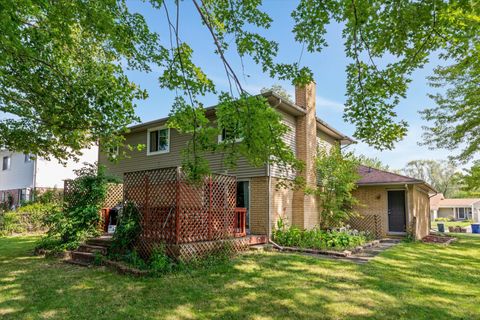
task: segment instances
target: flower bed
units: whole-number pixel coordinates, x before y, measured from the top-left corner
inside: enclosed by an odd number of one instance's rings
[[[324,250],[342,251],[355,248],[365,244],[372,238],[366,233],[348,229],[340,231],[327,231],[316,228],[309,230],[301,230],[296,227],[282,227],[276,229],[273,233],[273,239],[278,245],[286,247],[295,247],[307,249]]]
[[[428,235],[422,239],[423,242],[428,243],[432,243],[444,245],[448,245],[453,242],[456,241],[456,238],[452,237],[436,235]]]

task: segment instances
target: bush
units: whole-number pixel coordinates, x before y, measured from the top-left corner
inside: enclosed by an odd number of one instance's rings
[[[364,244],[371,239],[370,234],[363,232],[359,232],[355,230],[335,231],[325,231],[318,228],[307,230],[301,230],[296,227],[287,227],[280,219],[273,233],[273,238],[275,242],[282,246],[306,248],[324,250],[328,249],[341,250],[352,248]]]
[[[447,222],[451,220],[448,218],[442,217],[438,217],[440,218],[436,218],[435,221],[442,222]]]
[[[88,237],[97,235],[100,218],[99,212],[107,194],[108,186],[109,182],[117,182],[114,178],[108,176],[105,172],[105,168],[100,166],[98,168],[94,165],[89,165],[76,171],[77,177],[73,182],[73,189],[64,200],[64,205],[63,210],[57,212],[48,218],[47,223],[49,229],[47,235],[48,240],[40,243],[38,249],[45,242],[50,244],[57,243],[55,250],[67,250],[76,248],[80,243]]]
[[[115,232],[113,236],[112,243],[110,250],[111,255],[119,254],[123,254],[129,250],[131,250],[141,231],[140,218],[140,214],[135,204],[131,202],[125,202],[123,209],[119,213],[119,217]]]
[[[15,211],[7,211],[3,213],[0,213],[0,235],[9,235],[17,233],[46,231],[46,222],[51,215],[55,215],[60,209],[59,205],[55,203],[31,203],[24,206],[20,207]]]

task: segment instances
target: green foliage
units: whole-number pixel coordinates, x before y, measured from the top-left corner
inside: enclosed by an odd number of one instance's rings
[[[129,11],[124,1],[84,1],[76,0],[40,1],[19,0],[2,2],[0,30],[0,110],[10,115],[0,120],[0,145],[8,149],[27,152],[46,158],[53,157],[63,160],[78,156],[81,149],[101,140],[104,145],[112,146],[120,144],[123,140],[121,133],[126,132],[126,126],[138,119],[134,112],[134,100],[147,98],[147,94],[125,76],[124,69],[128,68],[147,72],[151,70],[151,63],[158,63],[162,53],[158,35],[150,31],[143,16]]]
[[[117,181],[105,174],[105,169],[101,166],[97,169],[95,165],[88,165],[83,168],[76,171],[77,176],[73,182],[74,186],[70,192],[64,197],[64,206],[62,210],[51,216],[46,221],[49,228],[46,237],[50,239],[46,243],[57,243],[57,250],[76,248],[82,240],[89,236],[97,235],[98,231],[98,224],[100,220],[99,212],[107,194],[108,184]]]
[[[473,195],[472,196],[476,195],[480,196],[480,160],[476,160],[470,169],[466,169],[464,174],[462,174],[461,179],[461,181],[463,185],[462,187],[462,191],[463,191]]]
[[[265,87],[261,89],[261,93],[272,92],[278,95],[282,98],[288,101],[294,101],[294,100],[284,87],[278,84],[275,84],[270,87],[267,88]]]
[[[319,205],[320,223],[320,227],[323,229],[342,226],[344,222],[348,221],[351,217],[356,215],[353,208],[358,202],[352,194],[356,187],[356,183],[360,178],[357,172],[358,162],[351,154],[343,155],[339,146],[333,146],[330,151],[324,150],[320,150],[316,159],[317,179],[318,184],[316,188],[307,188],[306,192],[317,195],[320,201]]]
[[[414,160],[409,162],[408,162],[403,171],[405,175],[425,181],[440,193],[442,193],[447,198],[454,196],[458,191],[460,187],[460,175],[457,164],[453,162],[429,160]]]
[[[280,219],[277,223],[277,227],[273,232],[273,240],[278,244],[284,246],[316,249],[323,250],[331,249],[334,250],[342,250],[356,247],[365,243],[371,238],[368,234],[362,232],[358,232],[354,230],[338,231],[326,231],[316,228],[308,230],[302,230],[294,226],[289,227]]]
[[[359,164],[376,169],[386,171],[391,171],[390,167],[382,162],[381,160],[375,157],[375,158],[368,157],[364,155],[358,155],[360,156],[356,156],[356,158]]]
[[[114,235],[113,236],[112,243],[109,249],[109,253],[112,255],[124,254],[124,253],[133,249],[134,244],[141,232],[140,215],[139,211],[136,205],[132,202],[126,202],[122,210],[120,211],[118,220]]]
[[[42,203],[38,202],[33,202],[18,208],[14,211],[10,211],[0,212],[0,235],[8,235],[18,233],[45,231],[46,223],[50,216],[55,215],[60,209],[59,203],[49,202]]]

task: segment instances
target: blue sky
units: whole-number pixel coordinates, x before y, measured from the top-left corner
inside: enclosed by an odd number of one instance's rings
[[[295,42],[291,31],[293,23],[290,13],[295,7],[295,1],[279,0],[265,0],[264,8],[274,20],[270,29],[262,34],[279,43],[278,62],[292,62],[300,60],[301,64],[312,68],[317,86],[317,115],[337,129],[351,136],[355,128],[342,120],[346,80],[345,67],[349,61],[344,54],[341,26],[335,24],[328,27],[327,39],[329,46],[320,53],[314,54],[302,53],[302,46]],[[400,169],[409,161],[417,159],[446,159],[450,152],[446,150],[430,150],[426,147],[416,144],[422,140],[422,125],[427,125],[419,116],[418,111],[433,104],[426,94],[431,91],[426,82],[426,78],[432,71],[432,65],[428,65],[414,74],[408,95],[397,110],[399,118],[407,120],[410,126],[407,137],[401,142],[397,144],[394,150],[379,151],[361,143],[349,148],[357,153],[378,158],[393,168]],[[201,25],[199,16],[189,1],[181,2],[180,23],[180,37],[194,48],[194,60],[217,85],[218,90],[227,90],[228,86],[223,67],[218,59],[213,53],[214,48],[207,30]],[[138,102],[137,113],[143,122],[167,116],[171,107],[175,93],[160,88],[157,81],[160,71],[154,69],[150,74],[128,71],[129,78],[149,92],[149,99]],[[250,60],[244,58],[243,67],[237,55],[231,53],[228,58],[240,76],[244,86],[250,93],[255,94],[262,88],[279,83],[293,95],[294,89],[290,83],[269,78]],[[164,11],[155,11],[150,6],[139,1],[128,1],[132,11],[140,12],[145,16],[150,27],[159,33],[164,44],[170,43]],[[213,105],[217,102],[215,96],[206,96],[202,102],[207,106]]]

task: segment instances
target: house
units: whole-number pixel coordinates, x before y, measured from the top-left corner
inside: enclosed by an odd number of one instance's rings
[[[270,236],[279,218],[286,219],[290,224],[307,229],[319,224],[318,202],[316,196],[307,194],[300,190],[277,188],[277,183],[283,179],[290,179],[294,177],[274,165],[267,165],[260,167],[253,167],[244,159],[239,160],[236,170],[228,170],[223,163],[222,153],[206,155],[213,172],[231,174],[237,177],[237,207],[247,208],[247,217],[246,221],[248,232],[252,234],[260,234]],[[315,82],[295,89],[295,104],[272,92],[262,93],[271,106],[281,114],[283,123],[291,129],[284,138],[299,159],[305,163],[305,168],[301,174],[306,182],[307,186],[313,187],[317,185],[315,162],[318,148],[328,148],[336,144],[345,147],[355,142],[351,139],[316,116],[315,93]],[[98,163],[106,166],[108,171],[122,179],[125,173],[138,171],[181,166],[181,152],[190,137],[166,126],[167,118],[164,118],[130,127],[130,132],[125,136],[127,145],[147,145],[143,150],[125,148],[127,157],[114,163],[109,161],[108,152],[100,149]],[[424,192],[419,181],[418,186],[405,183],[395,187],[405,195],[404,209],[410,220],[410,215],[422,224],[428,225],[428,194]],[[369,194],[376,197],[380,189],[368,186],[361,186],[366,198]],[[382,223],[387,219],[387,207],[377,207],[375,213],[382,216]],[[207,116],[211,120],[215,120],[215,107],[207,108]],[[406,232],[406,225],[394,227],[395,232]],[[429,232],[419,227],[418,236],[424,236]],[[399,193],[391,201],[400,204]],[[381,185],[383,192],[387,192],[389,185]],[[396,213],[399,209],[392,204],[392,208]],[[382,228],[387,229],[386,224]]]
[[[449,218],[453,220],[472,220],[475,222],[480,222],[480,198],[464,198],[454,199],[450,198],[445,198],[441,193],[431,198],[430,202],[431,210],[431,219],[444,218]]]
[[[429,185],[421,180],[385,171],[365,166],[359,166],[358,171],[361,178],[357,183],[358,187],[354,192],[354,196],[359,200],[360,204],[356,209],[367,222],[370,219],[374,221],[372,224],[376,224],[376,234],[382,237],[392,235],[403,235],[408,231],[412,233],[416,238],[420,239],[429,234],[430,226],[430,204],[429,200],[431,195],[435,194],[435,190]]]
[[[37,158],[34,156],[2,149],[0,151],[1,168],[0,169],[0,203],[6,203],[10,206],[17,206],[23,201],[31,201],[35,192],[41,192],[50,189],[63,189],[63,180],[75,177],[74,170],[83,167],[83,162],[94,163],[98,156],[98,147],[91,148],[82,150],[83,154],[78,161],[69,160],[66,165],[61,164],[55,159],[47,160],[43,158]]]

